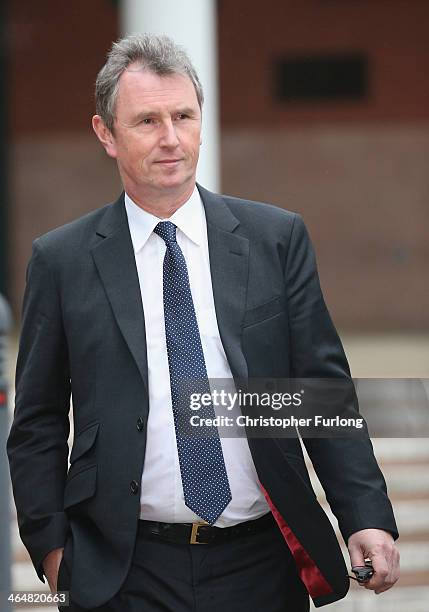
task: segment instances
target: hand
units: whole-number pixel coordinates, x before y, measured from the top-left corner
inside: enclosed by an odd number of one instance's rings
[[[399,552],[396,547],[391,534],[383,530],[377,529],[363,529],[351,535],[348,540],[348,546],[352,567],[357,566],[365,566],[364,559],[367,558],[371,559],[373,565],[374,573],[373,577],[367,582],[359,584],[366,588],[372,590],[377,594],[381,593],[389,589],[395,584],[399,577]]]
[[[55,593],[57,590],[57,582],[59,569],[60,565],[63,555],[64,548],[59,548],[52,551],[45,557],[43,561],[43,565],[44,573],[48,581],[51,593]]]

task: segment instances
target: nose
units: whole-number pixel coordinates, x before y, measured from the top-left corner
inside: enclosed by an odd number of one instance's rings
[[[177,136],[175,125],[170,118],[163,123],[161,139],[160,140],[160,144],[165,147],[169,147],[170,148],[175,147],[179,144],[179,140]]]

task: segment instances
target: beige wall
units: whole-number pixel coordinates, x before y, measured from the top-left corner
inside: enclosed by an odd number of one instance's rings
[[[89,133],[87,137],[69,134],[47,136],[43,138],[21,138],[16,141],[12,151],[12,178],[13,208],[11,212],[11,221],[12,245],[11,259],[13,263],[12,276],[12,292],[15,310],[19,312],[21,297],[23,292],[26,266],[31,253],[31,244],[34,238],[113,200],[119,195],[122,189],[119,182],[115,163],[107,157],[93,134]]]

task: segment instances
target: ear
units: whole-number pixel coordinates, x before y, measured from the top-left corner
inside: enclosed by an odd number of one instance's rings
[[[107,128],[102,119],[100,115],[94,115],[92,119],[92,126],[94,131],[105,150],[107,154],[111,157],[116,159],[117,155],[115,139],[111,131]]]

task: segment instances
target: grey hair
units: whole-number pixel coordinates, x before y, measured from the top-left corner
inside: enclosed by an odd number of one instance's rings
[[[95,96],[96,112],[102,119],[107,128],[112,131],[115,117],[115,110],[120,76],[131,64],[136,63],[144,69],[161,76],[176,74],[188,76],[193,83],[200,108],[202,108],[204,98],[202,86],[195,69],[184,48],[178,45],[170,38],[164,35],[144,34],[133,34],[125,37],[114,43],[107,56],[107,60],[97,76],[95,88]]]

